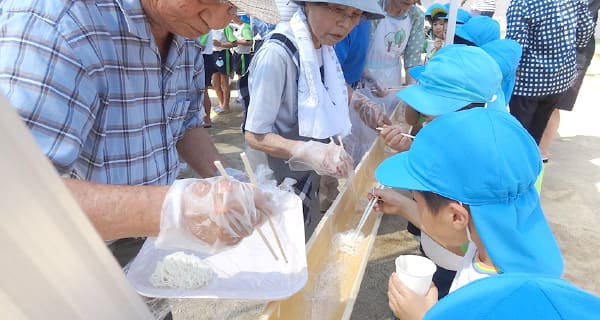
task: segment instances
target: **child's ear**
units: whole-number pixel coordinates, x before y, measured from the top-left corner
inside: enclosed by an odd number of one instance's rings
[[[449,205],[451,211],[452,217],[452,224],[458,229],[463,229],[467,227],[469,223],[470,218],[470,214],[467,208],[457,202],[452,201]]]

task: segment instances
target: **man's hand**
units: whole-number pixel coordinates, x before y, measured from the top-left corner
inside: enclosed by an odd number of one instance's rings
[[[263,224],[276,210],[273,195],[253,185],[229,178],[221,177],[215,177],[206,179],[186,179],[176,181],[171,187],[165,199],[161,216],[161,228],[157,242],[157,246],[182,248],[200,251],[216,252],[239,243],[242,239],[252,234],[255,228]]]

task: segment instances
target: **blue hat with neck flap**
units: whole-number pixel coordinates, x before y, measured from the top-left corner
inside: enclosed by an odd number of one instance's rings
[[[515,118],[507,112],[485,108],[474,108],[467,110],[449,113],[433,120],[419,132],[409,150],[393,156],[383,161],[375,171],[376,179],[383,185],[402,189],[431,192],[468,205],[473,223],[482,242],[493,263],[504,273],[516,272],[555,276],[563,274],[563,262],[560,250],[544,215],[534,184],[541,170],[541,159],[537,145],[531,136]]]

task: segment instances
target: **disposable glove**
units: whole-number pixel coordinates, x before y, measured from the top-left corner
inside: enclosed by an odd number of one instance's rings
[[[307,141],[305,142],[298,142],[295,147],[291,150],[292,155],[288,162],[291,170],[298,171],[314,170],[320,175],[327,175],[339,178],[347,178],[353,170],[353,161],[351,157],[342,147],[337,145],[332,142],[327,144],[315,141]]]
[[[252,234],[255,228],[263,224],[267,218],[277,211],[277,205],[271,192],[264,191],[253,185],[229,178],[221,177],[214,177],[206,179],[189,179],[177,180],[170,188],[163,203],[161,218],[160,232],[156,242],[157,247],[166,249],[171,248],[185,249],[213,253],[217,252],[237,244],[244,238]]]
[[[382,105],[378,105],[362,94],[356,91],[355,91],[352,96],[350,107],[354,108],[358,114],[361,120],[370,128],[375,129],[384,125],[391,125],[391,120],[387,116]]]
[[[366,69],[365,69],[363,73],[362,77],[366,84],[365,86],[370,89],[371,92],[374,96],[379,97],[383,97],[387,95],[388,94],[388,90],[384,88],[378,80]]]

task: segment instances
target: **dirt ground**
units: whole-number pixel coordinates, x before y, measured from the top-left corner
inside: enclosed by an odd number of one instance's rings
[[[562,112],[559,133],[550,148],[551,156],[546,168],[541,197],[544,210],[564,255],[566,270],[564,277],[580,287],[596,294],[600,294],[600,258],[598,254],[600,247],[600,236],[597,231],[600,221],[600,139],[600,113],[595,94],[600,85],[600,59],[597,55],[587,72],[574,112]],[[353,312],[352,319],[389,319],[390,313],[387,306],[387,280],[394,268],[394,260],[398,255],[417,252],[417,243],[405,232],[405,221],[398,217],[385,216],[383,220],[369,262]],[[212,114],[213,126],[210,131],[218,148],[232,167],[243,168],[239,155],[244,149],[243,138],[239,130],[242,114],[239,104],[232,103],[232,111],[221,114]],[[213,103],[216,103],[214,92],[210,91]],[[234,92],[232,102],[236,100]]]

